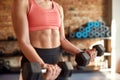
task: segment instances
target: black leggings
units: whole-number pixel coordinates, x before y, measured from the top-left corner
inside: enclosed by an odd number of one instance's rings
[[[34,48],[38,54],[43,60],[45,63],[51,64],[55,64],[59,62],[60,61],[62,61],[62,50],[60,46],[59,47],[47,49],[39,48]],[[30,61],[27,60],[27,57],[26,59],[24,55],[21,62],[21,66],[22,68],[24,64]],[[55,79],[57,80],[69,80],[65,78],[60,78],[62,77]]]

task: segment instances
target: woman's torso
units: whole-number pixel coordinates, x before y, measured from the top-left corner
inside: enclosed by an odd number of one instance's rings
[[[60,32],[59,34],[59,29],[55,29],[49,28],[48,29],[38,30],[31,31],[29,32],[30,36],[30,41],[33,47],[42,48],[54,48],[60,46],[60,34],[59,36]],[[52,9],[52,2],[51,1],[47,2],[49,3],[41,2],[40,3],[38,2],[42,0],[33,0],[37,2],[36,3],[40,4],[39,5],[39,7],[43,8],[44,10],[48,10]]]
[[[38,31],[30,32],[30,40],[33,47],[40,48],[54,48],[60,46],[60,40],[59,31],[58,30],[50,29],[45,29],[47,30]]]

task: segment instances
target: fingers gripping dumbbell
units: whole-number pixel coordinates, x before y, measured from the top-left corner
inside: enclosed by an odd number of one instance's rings
[[[46,69],[42,69],[38,63],[33,62],[31,63],[26,63],[23,68],[22,72],[23,80],[44,80],[42,76],[42,74],[46,72]],[[70,77],[72,75],[73,67],[71,63],[72,62],[59,62],[58,65],[62,70],[59,76],[62,77]]]
[[[90,57],[88,53],[86,52],[82,52],[78,54],[77,54],[75,58],[75,60],[78,66],[84,66],[88,65],[90,61]],[[97,56],[102,56],[104,54],[105,50],[105,48],[100,44],[98,45],[93,46],[93,49],[96,49],[97,53]]]

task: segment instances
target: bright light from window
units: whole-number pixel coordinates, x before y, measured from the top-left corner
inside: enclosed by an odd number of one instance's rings
[[[111,66],[112,64],[111,69],[111,74],[112,76],[110,77],[115,78],[115,74],[116,66],[116,52],[115,48],[116,42],[115,44],[116,39],[115,41],[116,37],[116,22],[113,18],[112,23],[112,46],[111,44],[112,50],[112,54],[111,52],[112,56],[112,59],[111,57],[112,61],[112,62]]]

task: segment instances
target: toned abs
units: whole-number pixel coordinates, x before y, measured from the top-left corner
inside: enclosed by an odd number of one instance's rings
[[[30,34],[30,38],[31,44],[34,46],[32,47],[41,48],[54,48],[60,46],[60,40],[59,31],[58,30],[60,29],[44,29],[46,30],[36,31],[31,31]]]

